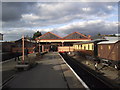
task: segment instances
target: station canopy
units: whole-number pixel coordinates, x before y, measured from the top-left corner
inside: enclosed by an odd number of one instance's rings
[[[89,37],[78,32],[75,32],[68,35],[64,37],[63,38],[51,32],[48,32],[46,33],[41,36],[37,38],[36,37],[37,42],[73,42],[86,41],[90,41],[91,39]]]

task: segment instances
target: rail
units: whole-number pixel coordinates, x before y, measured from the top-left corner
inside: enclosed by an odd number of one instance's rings
[[[113,89],[114,90],[119,88],[116,86],[115,86],[107,81],[99,77],[98,73],[93,73],[93,71],[91,71],[88,67],[84,67],[86,66],[78,62],[74,59],[69,56],[65,53],[60,53],[61,55],[66,61],[73,69],[78,75],[82,80],[83,78],[83,80],[88,86],[91,90],[93,90],[97,88],[106,88]]]

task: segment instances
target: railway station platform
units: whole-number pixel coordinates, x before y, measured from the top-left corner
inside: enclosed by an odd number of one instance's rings
[[[4,88],[64,88],[68,89],[73,88],[79,88],[86,89],[82,83],[78,79],[72,71],[66,64],[60,56],[59,53],[55,52],[50,52],[46,54],[40,59],[35,61],[39,64],[33,68],[30,69],[30,70],[19,72],[13,76],[15,77],[13,78],[9,81],[6,84]]]

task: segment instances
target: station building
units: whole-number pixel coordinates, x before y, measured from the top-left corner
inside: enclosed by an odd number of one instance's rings
[[[51,32],[48,32],[46,33],[41,36],[36,38],[37,43],[38,43],[40,48],[42,52],[47,51],[59,51],[57,52],[66,51],[74,51],[74,49],[73,44],[79,42],[86,41],[90,41],[91,40],[91,36],[89,35],[87,36],[78,32],[74,32],[64,37],[61,37]]]

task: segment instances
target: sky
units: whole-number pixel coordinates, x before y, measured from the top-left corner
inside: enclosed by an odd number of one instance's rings
[[[62,37],[74,32],[79,32],[88,35],[97,35],[98,33],[105,34],[114,34],[118,33],[118,3],[116,2],[2,2],[2,22],[2,29],[0,32],[4,34],[4,41],[13,41],[21,38],[22,35],[26,35],[31,36],[37,31],[39,31],[43,34],[47,32],[52,32]]]

